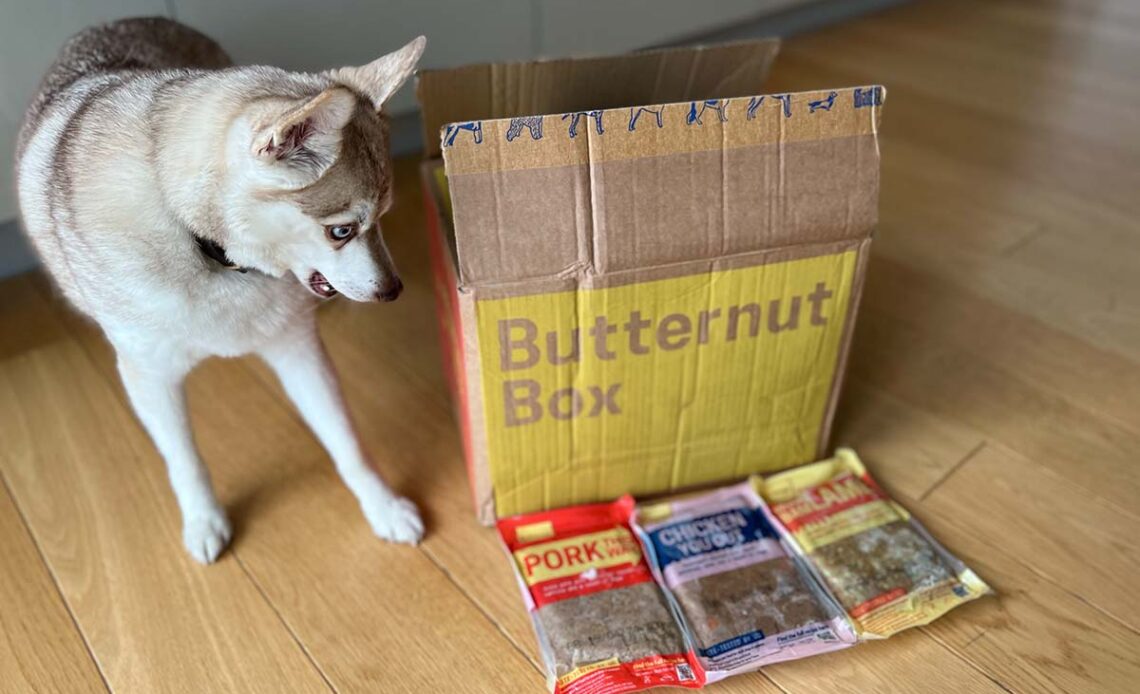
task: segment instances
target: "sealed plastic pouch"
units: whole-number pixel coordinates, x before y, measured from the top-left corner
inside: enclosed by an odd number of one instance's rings
[[[834,458],[782,472],[764,479],[752,480],[792,546],[805,558],[819,580],[843,606],[863,638],[886,638],[906,628],[928,624],[953,608],[990,592],[989,587],[972,571],[943,548],[903,507],[891,499],[872,479],[853,450],[839,448]]]
[[[658,582],[665,588],[711,682],[772,663],[829,652],[851,645],[857,640],[841,609],[820,587],[790,549],[786,549],[765,514],[762,501],[747,481],[700,495],[643,505],[635,513],[634,526],[643,542]]]
[[[627,495],[613,503],[572,507],[500,519],[497,525],[512,562],[536,630],[551,690],[557,694],[605,694],[634,691],[656,686],[700,687],[706,678],[688,646],[664,596],[655,583],[628,522],[635,502]]]

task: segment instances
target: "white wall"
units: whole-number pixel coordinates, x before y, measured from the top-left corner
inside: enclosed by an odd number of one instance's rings
[[[366,62],[422,33],[429,37],[425,66],[446,66],[474,62],[621,51],[660,43],[712,29],[806,0],[486,0],[0,0],[0,222],[16,215],[11,166],[16,136],[25,106],[64,39],[89,24],[126,16],[170,15],[215,37],[238,62],[274,64],[297,70],[313,70]],[[396,114],[414,109],[412,89],[404,89],[392,106]]]
[[[85,26],[124,16],[166,14],[165,0],[0,0],[0,221],[15,217],[16,211],[12,170],[16,136],[26,107],[37,87],[42,74],[51,63],[64,40]]]

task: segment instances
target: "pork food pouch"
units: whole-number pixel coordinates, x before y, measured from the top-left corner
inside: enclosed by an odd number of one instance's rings
[[[643,505],[635,511],[634,527],[642,541],[659,584],[665,587],[710,682],[777,662],[819,654],[850,646],[857,638],[841,609],[819,586],[792,551],[786,549],[765,514],[762,501],[748,481],[701,495]]]
[[[706,680],[693,652],[689,649],[664,595],[655,583],[628,522],[634,507],[633,497],[626,496],[613,503],[587,505],[521,515],[499,520],[497,526],[511,559],[536,630],[551,690],[557,694],[613,694],[661,686],[700,687]]]
[[[879,488],[853,450],[842,448],[830,459],[788,470],[753,482],[793,547],[808,561],[814,573],[848,613],[862,638],[886,638],[906,628],[928,624],[953,608],[990,592],[989,587],[972,571],[935,541],[917,520]]]

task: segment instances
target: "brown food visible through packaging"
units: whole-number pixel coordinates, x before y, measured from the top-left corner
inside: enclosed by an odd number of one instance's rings
[[[828,620],[790,557],[782,557],[722,573],[714,574],[680,584],[673,591],[700,648],[705,648],[757,630],[766,635],[783,633],[813,622],[820,623]]]
[[[535,614],[550,644],[556,675],[560,677],[581,666],[616,658],[621,662],[629,662],[652,656],[685,653],[683,638],[658,587],[651,581],[613,590],[603,590],[575,598],[558,601],[542,607]]]
[[[954,579],[956,574],[942,559],[935,547],[913,529],[908,522],[901,520],[855,534],[838,541],[818,548],[811,553],[811,557],[830,588],[846,610],[850,611],[879,596],[900,588],[909,593]]]

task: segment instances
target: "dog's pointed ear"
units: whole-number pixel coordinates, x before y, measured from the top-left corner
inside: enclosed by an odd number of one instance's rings
[[[332,86],[311,99],[285,112],[269,126],[256,132],[253,147],[256,155],[263,160],[295,164],[319,174],[337,158],[341,137],[341,131],[351,118],[357,105],[357,96],[347,88]]]
[[[364,66],[339,68],[328,73],[333,79],[352,88],[371,101],[374,108],[379,112],[383,105],[404,83],[414,71],[426,45],[426,37],[419,36],[400,49],[384,56]]]

